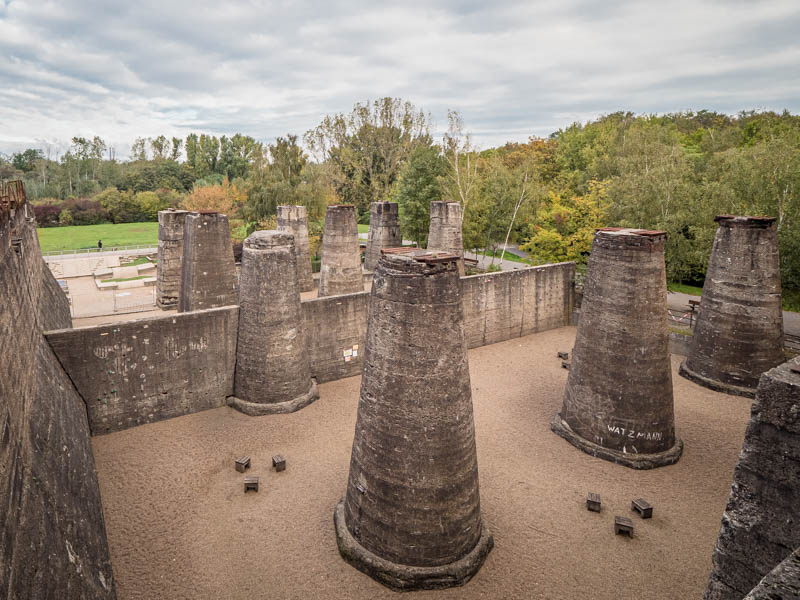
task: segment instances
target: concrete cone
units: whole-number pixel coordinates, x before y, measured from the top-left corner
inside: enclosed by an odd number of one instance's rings
[[[680,368],[681,375],[703,386],[730,394],[753,397],[761,375],[784,361],[780,271],[775,219],[770,217],[746,217],[723,215],[715,218],[719,225],[712,248],[697,320],[688,356]]]
[[[336,507],[334,519],[340,553],[350,564],[395,590],[430,589],[462,585],[480,569],[494,541],[482,522],[471,395],[464,331],[464,317],[455,255],[429,263],[431,254],[424,252],[397,254],[385,252],[374,272],[364,368],[346,497]]]
[[[680,458],[683,443],[675,436],[673,396],[667,315],[664,251],[666,233],[629,229],[608,229],[596,232],[589,262],[579,323],[562,409],[552,422],[552,430],[580,449],[594,456],[636,469],[647,469],[674,463]]]

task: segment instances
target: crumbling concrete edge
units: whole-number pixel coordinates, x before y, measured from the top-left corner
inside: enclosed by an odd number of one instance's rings
[[[338,547],[341,557],[352,566],[394,591],[408,591],[441,589],[465,585],[480,569],[494,545],[493,537],[481,519],[482,529],[480,537],[475,547],[466,556],[449,564],[433,567],[423,567],[398,564],[382,558],[363,547],[350,533],[345,522],[344,497],[336,506],[334,513],[334,523]]]
[[[679,375],[699,385],[715,391],[743,397],[754,398],[756,393],[756,388],[750,388],[723,383],[703,376],[689,369],[686,364],[686,359],[681,364],[679,370]]]
[[[762,579],[759,583],[743,600],[770,600],[781,599],[790,600],[794,598],[800,598],[800,547],[798,549],[778,565]]]
[[[592,456],[613,462],[637,470],[651,469],[674,464],[680,459],[683,449],[683,443],[681,439],[677,438],[674,446],[668,450],[660,453],[650,454],[623,453],[603,447],[583,438],[573,431],[565,421],[561,418],[560,414],[556,414],[551,421],[551,430],[577,448]]]
[[[282,414],[295,412],[309,405],[319,398],[319,392],[316,380],[312,378],[310,391],[305,394],[289,401],[277,403],[259,403],[251,402],[232,396],[228,397],[228,405],[250,416],[259,416],[271,414]]]

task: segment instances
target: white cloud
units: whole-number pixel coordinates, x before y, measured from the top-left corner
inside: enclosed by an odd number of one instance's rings
[[[136,136],[185,135],[189,132],[245,133],[267,141],[291,131],[299,134],[316,125],[325,114],[349,110],[355,102],[387,95],[402,97],[432,113],[438,125],[443,127],[447,108],[459,109],[482,147],[549,133],[576,120],[586,120],[612,111],[659,112],[704,108],[726,112],[755,108],[800,111],[800,7],[795,0],[710,2],[606,3],[575,0],[544,2],[411,2],[381,7],[372,2],[346,1],[320,3],[252,0],[226,3],[189,1],[118,3],[101,0],[0,0],[0,151],[10,152],[45,141],[62,149],[73,135],[102,136],[123,155]]]

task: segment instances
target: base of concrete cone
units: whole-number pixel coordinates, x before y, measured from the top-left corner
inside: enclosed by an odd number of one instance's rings
[[[403,565],[386,560],[365,549],[351,534],[346,526],[344,512],[344,499],[337,504],[334,513],[334,523],[339,551],[343,559],[357,569],[384,585],[395,591],[409,591],[431,589],[440,589],[461,586],[467,583],[480,569],[493,546],[493,537],[484,525],[480,537],[474,549],[463,558],[450,564],[434,567],[424,567]]]
[[[250,402],[231,395],[228,399],[228,404],[243,413],[252,416],[258,416],[272,414],[292,413],[307,406],[319,398],[319,391],[316,383],[313,379],[309,392],[293,400],[279,403],[260,403]]]
[[[720,392],[732,395],[755,398],[756,388],[751,388],[723,383],[703,376],[689,369],[686,365],[686,361],[682,361],[679,370],[679,374],[685,378],[701,386]]]
[[[169,310],[177,308],[178,304],[177,299],[175,301],[165,302],[158,300],[156,302],[156,306],[162,310]]]
[[[665,452],[653,454],[646,454],[624,453],[606,448],[585,439],[573,431],[566,422],[565,423],[557,413],[551,422],[551,430],[574,446],[590,455],[622,465],[630,468],[644,470],[670,465],[676,463],[682,455],[683,443],[681,439],[676,439],[675,445]]]

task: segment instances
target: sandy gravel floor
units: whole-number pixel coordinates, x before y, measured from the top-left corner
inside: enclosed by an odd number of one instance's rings
[[[466,587],[443,591],[414,593],[414,598],[522,598],[677,599],[700,598],[710,567],[710,560],[749,414],[750,400],[711,392],[676,375],[680,357],[673,357],[677,428],[686,445],[683,458],[675,465],[642,473],[589,457],[549,431],[549,421],[559,408],[567,374],[554,353],[571,349],[576,329],[564,328],[473,350],[469,354],[475,412],[483,512],[495,538],[495,548],[478,574]],[[93,442],[119,598],[332,599],[399,597],[340,560],[332,525],[332,510],[345,489],[360,381],[357,377],[321,385],[321,400],[297,413],[251,418],[226,407],[94,438]],[[630,516],[630,499],[642,496],[655,506],[652,520],[634,518],[635,538],[613,535],[614,514]],[[233,469],[234,457],[252,455],[252,474],[261,476],[261,492],[243,495],[243,476]],[[584,501],[588,490],[602,494],[603,513],[588,513]],[[279,474],[270,469],[270,457],[277,452],[287,457],[288,470]]]

